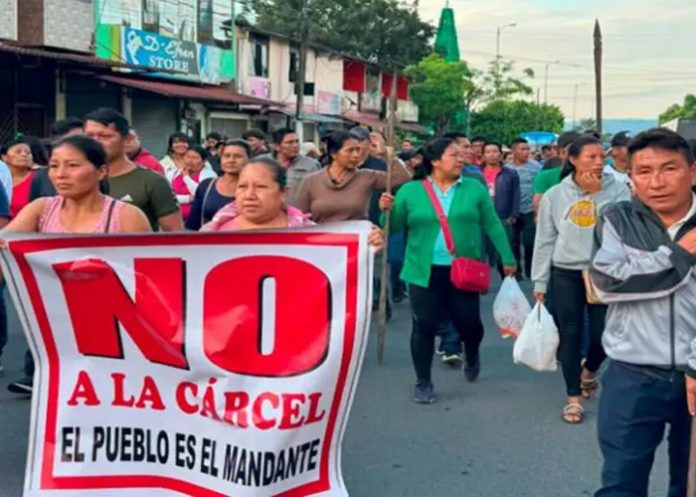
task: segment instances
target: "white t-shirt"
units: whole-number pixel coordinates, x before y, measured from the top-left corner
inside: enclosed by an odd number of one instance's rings
[[[608,165],[604,169],[604,174],[611,175],[618,181],[628,186],[629,190],[633,191],[633,184],[628,174],[620,171],[612,166]]]

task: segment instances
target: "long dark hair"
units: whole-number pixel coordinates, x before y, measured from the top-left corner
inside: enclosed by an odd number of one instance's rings
[[[191,141],[189,137],[185,133],[179,132],[175,132],[170,135],[168,139],[168,148],[167,153],[171,155],[173,151],[172,149],[174,142],[184,141],[188,143],[189,147],[191,146]]]
[[[84,155],[88,162],[92,164],[97,169],[107,166],[107,155],[102,145],[95,140],[84,135],[73,135],[62,139],[55,143],[52,149],[54,151],[63,146],[69,146],[74,148]],[[108,180],[105,178],[99,182],[99,189],[102,194],[108,195],[109,189]]]
[[[355,136],[351,135],[349,132],[341,131],[336,131],[329,134],[326,138],[326,143],[327,153],[330,163],[333,159],[333,156],[339,152],[343,147],[347,141],[352,140],[356,140]]]
[[[596,145],[603,146],[602,141],[591,135],[583,135],[574,140],[571,144],[569,148],[568,158],[565,161],[561,170],[561,181],[570,175],[574,175],[576,171],[575,166],[571,159],[577,159],[581,154],[585,147],[591,145]]]
[[[433,173],[433,162],[442,158],[446,150],[452,145],[456,143],[454,139],[450,138],[438,138],[426,143],[423,149],[423,163],[416,169],[413,180],[423,180]]]

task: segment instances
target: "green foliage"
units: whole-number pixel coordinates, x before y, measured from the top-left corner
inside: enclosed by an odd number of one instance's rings
[[[406,8],[397,0],[249,0],[249,10],[256,18],[255,23],[259,28],[297,38],[302,29],[306,30],[309,42],[326,47],[341,53],[370,61],[385,67],[404,66],[419,61],[431,51],[430,43],[435,31],[434,27],[421,19],[416,8],[417,2]]]
[[[692,94],[686,95],[682,104],[674,104],[659,116],[660,125],[675,119],[687,119],[696,118],[696,97]]]
[[[411,79],[412,83],[410,88],[412,100],[419,106],[421,122],[434,124],[435,130],[438,134],[450,127],[455,116],[465,108],[467,94],[472,91],[471,77],[472,73],[465,62],[451,63],[444,60],[441,55],[433,53],[428,56],[417,64],[407,68],[406,73]]]
[[[513,76],[514,68],[514,62],[502,59],[490,61],[487,72],[481,74],[481,81],[479,84],[483,90],[484,97],[486,101],[504,100],[510,100],[516,97],[528,96],[534,93],[533,89],[523,80]],[[533,79],[535,75],[533,69],[527,68],[522,71],[525,79]]]
[[[555,105],[544,104],[540,105],[526,101],[511,101],[497,100],[491,102],[482,109],[472,115],[472,133],[503,143],[509,143],[523,132],[535,130],[542,130],[559,133],[563,130],[564,116],[559,107]]]

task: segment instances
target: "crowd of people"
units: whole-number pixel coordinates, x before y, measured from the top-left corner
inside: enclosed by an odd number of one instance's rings
[[[583,423],[585,402],[598,394],[600,369],[608,358],[599,410],[599,435],[604,461],[602,497],[646,495],[652,459],[666,426],[670,424],[670,496],[685,495],[690,421],[696,407],[696,357],[696,211],[694,151],[681,136],[663,129],[649,130],[632,139],[624,132],[612,138],[608,152],[596,133],[566,132],[553,144],[534,152],[522,137],[507,145],[453,131],[418,148],[413,140],[403,140],[399,154],[388,148],[381,133],[361,127],[329,133],[321,144],[301,143],[294,129],[282,128],[269,135],[255,128],[232,140],[212,132],[199,145],[183,132],[170,135],[166,155],[159,160],[146,150],[125,117],[113,109],[97,109],[81,119],[71,117],[55,124],[49,141],[19,136],[3,146],[0,165],[0,224],[4,231],[51,233],[97,233],[175,231],[228,231],[294,227],[358,220],[373,221],[369,242],[378,252],[385,244],[381,225],[389,211],[390,233],[391,301],[398,303],[409,297],[412,313],[411,354],[416,377],[413,401],[427,405],[437,401],[430,370],[437,352],[445,363],[461,365],[467,381],[476,381],[482,370],[480,347],[484,334],[479,298],[489,289],[486,272],[495,267],[502,276],[532,281],[535,299],[552,311],[560,336],[558,355],[566,385],[567,402],[560,415],[567,424]],[[8,385],[10,392],[32,394],[34,361],[27,351],[24,378]],[[7,340],[7,320],[4,302],[0,307],[0,357]]]

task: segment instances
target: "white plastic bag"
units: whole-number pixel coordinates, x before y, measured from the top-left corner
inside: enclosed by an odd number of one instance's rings
[[[527,317],[530,313],[532,309],[527,299],[523,293],[517,281],[514,277],[506,277],[495,299],[493,306],[494,321],[495,321],[503,338],[518,338]]]
[[[556,356],[559,343],[559,334],[552,317],[543,304],[537,303],[527,318],[513,349],[513,359],[515,364],[524,364],[537,371],[544,372],[557,372],[557,363]]]

